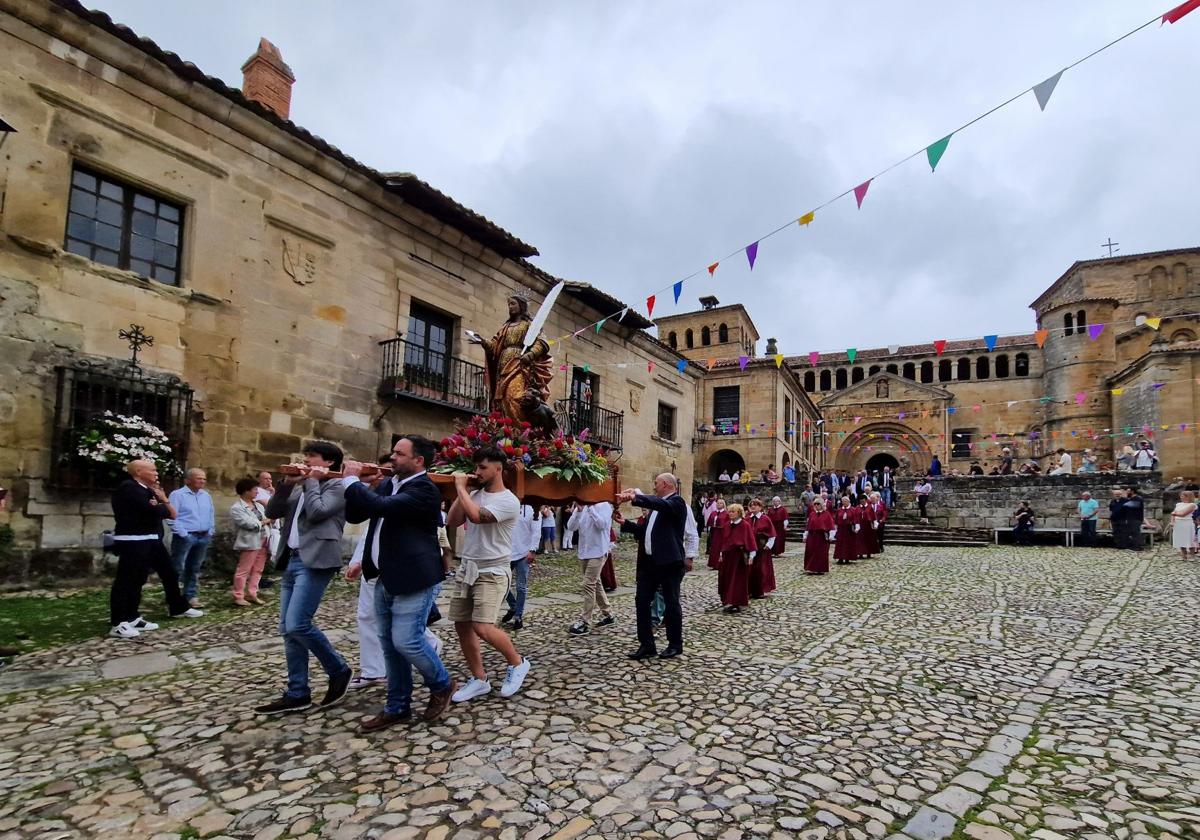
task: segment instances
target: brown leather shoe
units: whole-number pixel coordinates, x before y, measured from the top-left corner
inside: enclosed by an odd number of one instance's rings
[[[429,701],[425,711],[422,715],[422,721],[431,722],[441,717],[450,703],[452,695],[457,689],[457,682],[452,679],[450,684],[446,690],[441,692],[431,692]]]
[[[372,732],[379,731],[398,724],[412,722],[412,713],[409,711],[404,713],[398,714],[382,712],[375,716],[364,719],[360,724],[361,731],[366,732]]]

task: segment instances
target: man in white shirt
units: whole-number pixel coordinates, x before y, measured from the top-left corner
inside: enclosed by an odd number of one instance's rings
[[[513,577],[513,582],[506,597],[508,609],[500,624],[514,630],[523,629],[523,615],[527,594],[528,578],[530,566],[535,562],[541,534],[541,518],[535,518],[534,508],[522,504],[519,516],[515,523],[513,532],[510,567]]]
[[[1070,475],[1072,472],[1072,456],[1066,452],[1065,448],[1060,448],[1056,451],[1059,457],[1057,467],[1050,472],[1049,475]]]
[[[732,480],[730,475],[727,470],[722,470],[718,477],[717,481],[723,483],[727,483]]]
[[[453,702],[464,702],[490,693],[492,686],[484,669],[480,641],[484,641],[504,656],[508,664],[506,677],[500,691],[501,696],[510,697],[519,690],[530,669],[530,662],[519,654],[506,632],[496,625],[500,608],[504,602],[509,586],[513,531],[520,514],[520,501],[503,484],[503,471],[506,461],[505,454],[493,445],[477,450],[474,457],[476,490],[468,490],[469,475],[454,473],[457,497],[447,516],[447,528],[454,528],[468,522],[448,613],[457,632],[464,657],[473,678],[453,695]]]
[[[1149,440],[1141,440],[1133,460],[1133,469],[1138,470],[1152,470],[1157,460],[1156,451],[1152,448]]]
[[[578,553],[583,575],[583,605],[579,620],[568,629],[571,635],[584,635],[590,632],[592,615],[597,605],[601,611],[601,619],[596,623],[597,627],[609,626],[615,623],[607,595],[598,583],[600,574],[611,546],[610,536],[613,510],[612,504],[605,501],[588,505],[575,504],[567,527],[578,530]]]

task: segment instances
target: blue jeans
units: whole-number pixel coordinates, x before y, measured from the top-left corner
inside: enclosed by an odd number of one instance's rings
[[[326,636],[312,622],[325,590],[339,569],[311,569],[303,566],[299,557],[292,554],[280,580],[280,614],[279,631],[284,639],[288,676],[288,684],[285,697],[309,699],[308,658],[310,653],[315,656],[328,676],[333,677],[350,670],[348,664],[333,648]]]
[[[892,487],[884,487],[882,490],[882,499],[884,503],[888,508],[892,507]]]
[[[506,599],[508,606],[512,611],[515,618],[523,618],[528,585],[529,564],[526,558],[510,562],[513,573],[513,584],[509,589]]]
[[[450,685],[450,676],[428,641],[425,633],[428,616],[442,585],[436,584],[425,590],[394,597],[380,581],[375,588],[375,610],[377,627],[387,671],[387,694],[384,712],[392,714],[403,714],[410,710],[413,687],[412,666],[416,667],[431,692],[445,691]]]
[[[211,540],[209,535],[173,534],[171,545],[171,562],[180,581],[183,597],[189,600],[196,596],[199,578]]]
[[[650,609],[650,614],[652,623],[662,623],[665,610],[665,601],[660,588],[655,594]]]

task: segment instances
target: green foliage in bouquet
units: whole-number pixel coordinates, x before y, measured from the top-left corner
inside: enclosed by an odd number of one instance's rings
[[[136,415],[120,415],[107,411],[93,419],[78,433],[72,447],[67,454],[68,459],[86,464],[98,464],[118,471],[130,461],[137,459],[153,460],[162,476],[178,476],[183,472],[176,460],[172,443],[166,433],[153,424]]]
[[[495,445],[514,461],[523,463],[527,472],[542,477],[556,477],[566,481],[578,480],[585,483],[600,482],[609,478],[610,472],[605,449],[587,443],[588,429],[576,436],[563,434],[560,429],[552,436],[522,421],[514,421],[497,411],[487,415],[474,416],[468,423],[458,423],[456,433],[443,439],[431,471],[437,473],[474,472],[473,456],[479,448]]]

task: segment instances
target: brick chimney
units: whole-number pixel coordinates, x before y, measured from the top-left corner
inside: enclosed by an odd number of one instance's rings
[[[289,117],[292,86],[296,79],[289,67],[284,63],[277,47],[266,39],[261,37],[257,51],[242,65],[243,79],[242,91],[245,97],[261,104],[285,119]]]

